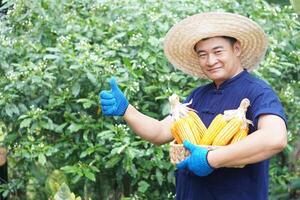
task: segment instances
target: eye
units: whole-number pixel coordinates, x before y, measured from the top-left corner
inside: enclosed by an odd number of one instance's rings
[[[198,58],[202,58],[201,59],[205,58],[207,54],[201,53],[197,55],[200,57]]]
[[[214,52],[217,56],[218,55],[222,54],[223,51],[222,50],[218,50]]]

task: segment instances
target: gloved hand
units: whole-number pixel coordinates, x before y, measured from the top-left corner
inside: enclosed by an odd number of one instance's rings
[[[185,148],[187,148],[190,152],[190,156],[188,157],[184,160],[177,164],[177,168],[180,169],[186,168],[186,167],[195,174],[199,176],[206,176],[210,174],[214,169],[210,166],[207,160],[207,158],[208,150],[202,147],[197,146],[185,140],[183,144]]]
[[[110,91],[105,90],[100,92],[99,95],[100,99],[100,103],[102,107],[102,111],[105,116],[123,116],[129,104],[128,101],[121,90],[120,90],[114,77],[111,77],[109,81],[111,89]]]

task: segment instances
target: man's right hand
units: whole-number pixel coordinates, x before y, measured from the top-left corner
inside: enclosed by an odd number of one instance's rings
[[[177,168],[180,169],[187,168],[195,174],[199,176],[206,176],[213,172],[214,168],[211,167],[207,159],[208,150],[206,148],[200,147],[191,143],[186,140],[183,143],[184,147],[190,151],[191,155],[184,160],[177,164]]]
[[[102,111],[103,115],[108,116],[123,116],[129,104],[128,101],[123,93],[119,88],[117,84],[116,80],[113,76],[112,78],[110,78],[109,82],[111,89],[110,91],[105,90],[100,92],[99,94],[101,107],[102,107]]]

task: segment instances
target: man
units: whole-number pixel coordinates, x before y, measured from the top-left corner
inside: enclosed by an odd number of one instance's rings
[[[250,19],[236,14],[217,12],[211,12],[194,15],[181,21],[171,28],[167,34],[164,43],[164,51],[168,59],[174,66],[191,75],[212,80],[212,83],[196,88],[185,101],[188,102],[193,99],[190,107],[195,109],[206,126],[208,126],[215,116],[225,110],[236,109],[243,98],[248,98],[251,104],[246,114],[247,119],[251,120],[254,125],[250,127],[249,135],[241,141],[210,151],[185,141],[184,146],[190,150],[191,154],[188,158],[177,165],[176,178],[176,199],[187,200],[265,200],[268,194],[268,177],[269,157],[283,150],[287,143],[286,118],[281,103],[272,89],[264,82],[247,73],[256,67],[264,56],[267,48],[267,40],[266,36],[260,27]],[[172,120],[171,115],[159,121],[142,114],[129,104],[126,98],[118,87],[115,79],[110,79],[111,91],[102,91],[100,95],[103,115],[117,115],[122,116],[132,129],[136,133],[144,139],[156,144],[163,144],[174,140],[169,130]],[[241,165],[245,165],[245,168],[232,168]]]

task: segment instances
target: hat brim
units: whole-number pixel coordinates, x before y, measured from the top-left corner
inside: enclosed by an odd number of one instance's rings
[[[240,58],[242,67],[250,71],[256,68],[264,57],[267,49],[268,41],[266,35],[259,25],[250,19],[237,14],[221,12],[210,12],[206,13],[201,13],[188,17],[174,25],[167,33],[164,40],[164,52],[168,60],[177,68],[190,75],[202,78],[207,78],[199,66],[198,57],[194,49],[195,44],[202,39],[219,36],[227,36],[236,38],[241,44],[241,53]]]

